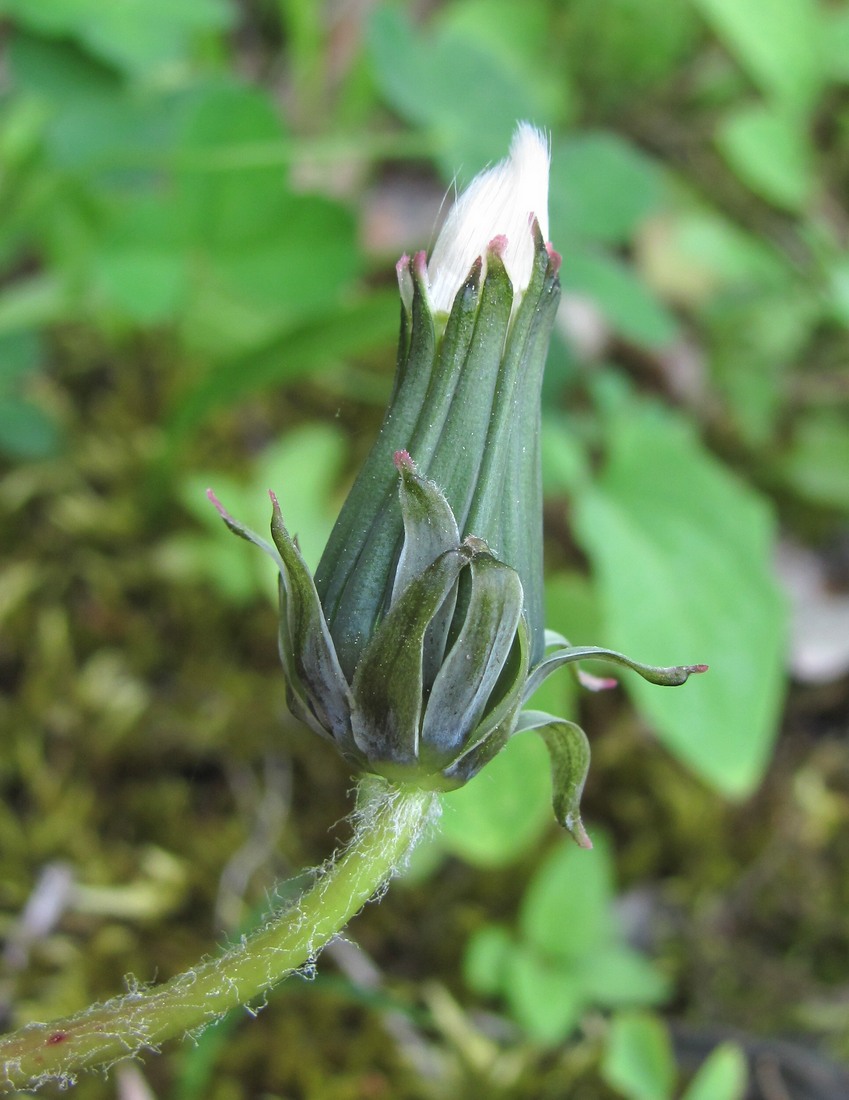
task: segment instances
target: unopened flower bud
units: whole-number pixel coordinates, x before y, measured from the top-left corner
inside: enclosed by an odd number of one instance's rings
[[[580,820],[579,801],[590,757],[586,737],[574,723],[522,708],[543,678],[560,666],[589,658],[622,664],[656,683],[676,685],[705,666],[654,669],[607,650],[571,647],[565,639],[543,630],[542,509],[540,462],[540,384],[558,300],[560,256],[547,244],[548,145],[539,131],[522,122],[505,160],[477,177],[450,212],[428,263],[424,252],[401,260],[397,267],[402,308],[398,363],[392,398],[373,449],[348,496],[313,580],[273,498],[272,543],[245,529],[215,502],[228,526],[272,555],[280,572],[280,650],[292,714],[335,744],[351,764],[402,783],[450,787],[465,783],[521,729],[540,731],[551,754],[555,813],[581,844],[590,845]],[[584,678],[591,687],[609,686],[613,681]]]

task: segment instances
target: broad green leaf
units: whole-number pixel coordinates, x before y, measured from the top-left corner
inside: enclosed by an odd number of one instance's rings
[[[181,239],[181,231],[173,206],[148,194],[143,194],[137,198],[124,200],[115,212],[110,224],[104,231],[92,259],[93,277],[100,296],[131,320],[143,325],[161,323],[176,316],[188,290],[187,258]]]
[[[523,937],[544,955],[571,963],[593,952],[613,937],[614,929],[611,919],[610,906],[613,896],[613,865],[605,840],[601,836],[592,851],[586,851],[565,840],[554,849],[538,868],[523,898],[518,922]]]
[[[587,132],[556,142],[552,148],[550,194],[550,211],[551,239],[564,250],[568,241],[582,238],[615,244],[627,241],[642,221],[657,209],[661,193],[658,169],[647,157],[616,134],[603,132],[591,133]],[[568,268],[569,256],[566,249],[566,263]]]
[[[741,1048],[735,1043],[727,1042],[716,1047],[704,1062],[693,1080],[683,1094],[681,1100],[744,1100],[748,1090],[748,1068],[746,1056]]]
[[[444,813],[441,821],[440,841],[449,851],[478,866],[495,867],[508,865],[531,848],[551,822],[551,791],[548,754],[541,740],[534,734],[523,734],[512,738],[503,751],[462,788],[443,796]]]
[[[557,1043],[569,1034],[578,1023],[583,1006],[580,992],[568,970],[552,964],[550,960],[523,946],[516,946],[508,959],[506,997],[515,1017],[531,1037],[546,1045]]]
[[[804,209],[811,199],[815,182],[815,168],[812,148],[802,121],[785,111],[762,105],[749,105],[738,108],[724,120],[717,133],[717,144],[733,170],[754,191],[773,204],[795,212]]]
[[[72,95],[56,114],[47,130],[47,144],[52,162],[56,167],[76,173],[85,173],[86,183],[94,182],[103,192],[119,189],[121,196],[156,184],[160,203],[166,196],[166,188],[161,175],[162,169],[179,138],[183,101],[178,94],[120,93],[108,86],[91,95]]]
[[[674,320],[629,266],[604,251],[574,248],[566,255],[561,275],[561,281],[565,290],[585,296],[592,300],[601,311],[612,328],[621,335],[639,344],[650,346],[662,346],[674,340],[677,328]]]
[[[592,563],[606,619],[605,642],[646,660],[676,660],[708,663],[711,671],[674,690],[654,687],[633,676],[622,680],[668,747],[726,795],[744,797],[756,787],[769,757],[782,698],[786,613],[771,567],[773,525],[767,504],[711,458],[676,417],[657,408],[627,402],[608,423],[609,456],[597,486],[581,489],[575,505],[575,530]]]
[[[368,45],[378,87],[391,106],[408,120],[433,132],[437,142],[439,161],[447,177],[468,179],[488,162],[503,158],[517,119],[532,118],[543,124],[546,120],[544,108],[529,85],[499,55],[488,50],[483,42],[445,28],[425,35],[414,27],[402,10],[383,5],[375,9],[368,26]]]
[[[261,247],[280,227],[280,220],[290,196],[282,163],[264,163],[246,158],[246,152],[258,146],[268,150],[283,149],[284,136],[280,119],[269,98],[259,90],[225,82],[210,88],[186,110],[181,132],[181,169],[179,177],[179,202],[186,235],[212,252],[236,248],[249,244]]]
[[[616,1015],[611,1023],[601,1067],[601,1074],[605,1081],[629,1100],[665,1100],[672,1097],[676,1074],[676,1067],[667,1029],[659,1018],[644,1012],[630,1012]]]
[[[240,246],[215,248],[211,256],[215,272],[250,303],[273,310],[278,316],[289,319],[318,314],[337,301],[342,290],[351,283],[361,264],[356,241],[356,224],[353,214],[341,204],[321,196],[288,194],[277,205],[275,215],[262,229],[262,241],[246,239]],[[250,195],[246,194],[243,201],[250,203]]]
[[[798,112],[805,112],[813,106],[827,78],[824,29],[820,6],[814,0],[694,0],[694,4],[733,53],[741,66],[766,94]]]

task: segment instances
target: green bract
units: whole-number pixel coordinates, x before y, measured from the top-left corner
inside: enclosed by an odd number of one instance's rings
[[[270,553],[280,570],[280,649],[292,714],[332,741],[350,764],[398,782],[450,789],[470,780],[518,730],[538,729],[551,753],[556,817],[584,845],[589,845],[578,810],[589,761],[589,746],[582,730],[569,721],[522,708],[543,678],[562,665],[589,657],[626,665],[657,684],[678,684],[703,666],[654,669],[607,650],[571,647],[564,637],[546,632],[543,620],[540,386],[559,295],[559,256],[546,244],[536,216],[521,223],[528,240],[492,237],[457,289],[449,314],[436,310],[424,252],[398,264],[403,312],[394,392],[376,442],[345,503],[313,580],[273,498],[272,544],[248,531],[219,508],[229,527]],[[540,188],[527,186],[528,163],[539,165],[541,136],[526,125],[518,129],[510,159],[479,178],[459,202],[461,217],[447,223],[459,246],[439,240],[438,249],[455,265],[459,248],[468,249],[466,218],[477,219],[470,196],[488,193],[503,204],[503,185],[514,172],[523,201]],[[515,294],[504,256],[513,256],[519,289]],[[587,687],[609,686],[611,682],[582,677]]]

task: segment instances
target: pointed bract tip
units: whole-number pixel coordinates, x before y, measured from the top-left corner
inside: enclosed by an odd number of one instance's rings
[[[498,234],[488,244],[487,252],[502,259],[508,246],[508,240],[507,236],[503,234]]]
[[[569,814],[563,822],[563,825],[570,834],[578,846],[585,850],[592,850],[593,846],[592,842],[585,829],[580,815],[575,815]]]
[[[557,275],[561,269],[562,263],[562,255],[553,248],[551,242],[546,243],[546,250],[548,254],[552,274]]]
[[[218,499],[213,489],[208,487],[205,494],[225,522],[232,522],[233,518]]]
[[[427,265],[427,253],[423,250],[415,253],[412,259],[411,264],[414,274],[426,280],[428,272]]]
[[[707,664],[698,664],[696,665],[688,666],[688,671],[693,674],[700,674],[708,671],[710,666]]]
[[[409,454],[406,450],[399,450],[394,453],[393,460],[395,466],[399,473],[405,469],[415,473],[415,464]]]

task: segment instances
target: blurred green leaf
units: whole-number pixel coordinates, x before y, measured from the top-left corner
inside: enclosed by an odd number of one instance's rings
[[[184,505],[208,533],[176,536],[167,543],[159,557],[162,567],[173,575],[203,577],[212,583],[223,596],[236,603],[245,603],[263,590],[271,603],[276,603],[277,579],[273,565],[260,555],[246,552],[243,544],[233,538],[206,497],[206,489],[211,486],[222,503],[248,527],[264,535],[269,529],[271,509],[267,490],[273,489],[280,499],[287,527],[298,540],[303,556],[312,569],[317,564],[334,522],[331,497],[342,459],[343,443],[340,434],[330,425],[314,423],[288,433],[264,451],[254,465],[249,482],[240,482],[219,472],[196,473],[184,482],[180,494]]]
[[[249,245],[262,245],[268,235],[280,230],[289,196],[286,172],[281,164],[246,163],[244,153],[258,146],[266,149],[283,148],[284,134],[280,119],[269,97],[260,90],[232,83],[209,87],[202,96],[197,96],[187,111],[180,132],[181,164],[178,201],[187,237],[213,251]]]
[[[824,25],[823,35],[828,66],[828,72],[832,79],[845,83],[849,82],[849,7],[843,5],[832,8],[821,8],[821,15]]]
[[[231,24],[236,13],[227,0],[180,0],[179,4],[168,0],[123,0],[119,3],[104,4],[99,0],[52,0],[48,3],[33,3],[29,0],[0,0],[0,14],[11,16],[30,28],[46,35],[76,39],[101,58],[130,72],[143,73],[153,67],[184,59],[197,33],[223,30]]]
[[[588,113],[595,116],[601,110],[613,115],[617,107],[632,111],[636,99],[660,86],[674,75],[677,66],[681,66],[697,40],[698,22],[688,4],[671,4],[666,0],[606,0],[602,5],[596,0],[571,0],[563,9],[563,43],[567,70],[573,75],[586,99]]]
[[[0,397],[0,450],[11,458],[24,460],[50,457],[58,452],[61,442],[61,434],[55,422],[35,404],[25,399],[13,396]]]
[[[261,241],[246,241],[243,247],[216,249],[212,256],[216,271],[239,293],[256,305],[271,307],[279,317],[292,319],[329,310],[343,289],[359,271],[362,261],[356,242],[356,224],[353,214],[338,203],[320,196],[292,194],[278,205],[274,219],[263,228]]]
[[[713,352],[710,365],[713,383],[728,405],[729,416],[742,437],[755,447],[770,443],[789,400],[794,368],[820,318],[822,308],[817,289],[806,281],[788,277],[768,288],[764,284],[748,293],[729,293],[714,301],[703,318]]]
[[[470,988],[480,994],[487,996],[496,994],[503,989],[507,975],[507,966],[509,959],[515,948],[512,938],[505,928],[495,925],[485,925],[474,933],[467,945],[463,962],[465,979]]]
[[[574,248],[565,256],[561,276],[564,288],[590,298],[602,312],[614,331],[626,338],[644,346],[661,346],[671,342],[676,338],[677,328],[675,321],[628,265],[613,256],[598,250]]]
[[[629,1100],[666,1100],[672,1096],[676,1075],[676,1068],[668,1032],[660,1019],[643,1011],[616,1014],[611,1023],[601,1067],[602,1075],[605,1081]]]
[[[535,733],[514,736],[503,751],[468,783],[458,790],[443,796],[444,813],[441,822],[439,841],[447,850],[480,867],[495,867],[507,865],[529,850],[551,823],[551,790],[549,757],[542,741]]]
[[[574,1029],[587,1009],[657,1002],[666,992],[666,984],[656,970],[622,941],[612,916],[614,864],[605,839],[601,837],[593,851],[581,850],[566,840],[553,849],[538,867],[521,901],[518,932],[514,938],[500,926],[485,926],[472,936],[465,958],[466,977],[475,989],[488,995],[500,993],[510,1007],[512,1014],[533,1039],[545,1044],[558,1043]]]
[[[791,486],[807,500],[849,512],[849,419],[833,408],[808,413],[801,417],[796,426],[792,442],[786,454],[779,460],[778,469]]]
[[[402,9],[384,4],[375,10],[369,22],[368,39],[376,80],[387,101],[400,115],[415,124],[432,130],[437,141],[439,162],[446,177],[467,180],[485,164],[504,157],[517,119],[534,118],[539,124],[548,121],[544,104],[537,101],[532,88],[481,41],[440,27],[426,34],[413,26]]]
[[[830,300],[831,314],[838,323],[849,329],[849,255],[841,254],[832,261],[826,274],[828,296]]]
[[[65,284],[52,273],[40,273],[27,278],[19,279],[0,290],[0,333],[7,333],[32,326],[44,326],[67,318],[71,312],[71,297]]]
[[[158,198],[145,194],[138,198],[122,202],[102,235],[92,261],[92,277],[103,299],[118,307],[127,318],[140,324],[157,324],[176,317],[188,290],[188,265],[175,208]]]
[[[588,953],[581,959],[577,968],[583,993],[589,1002],[600,1007],[640,1006],[656,1004],[669,994],[669,984],[651,963],[625,944],[613,943]]]
[[[574,1030],[579,1021],[583,1006],[580,988],[573,982],[568,971],[552,966],[550,962],[536,953],[518,946],[513,949],[508,961],[504,991],[515,1018],[532,1038],[547,1045],[557,1043]]]
[[[641,236],[641,259],[649,250],[651,283],[676,300],[699,306],[725,289],[761,288],[779,285],[786,286],[789,279],[788,264],[768,243],[736,225],[718,211],[709,209],[689,209],[654,222],[652,234]]]
[[[556,66],[552,55],[551,12],[542,4],[528,4],[525,0],[456,0],[442,8],[438,14],[439,26],[452,36],[477,43],[498,58],[505,68],[518,76],[525,85],[532,87],[534,99],[544,108],[541,116],[553,120],[562,118],[573,109],[568,73],[561,67]]]
[[[106,194],[110,190],[133,191],[150,186],[154,181],[162,188],[162,172],[168,157],[179,141],[183,97],[173,94],[161,94],[144,91],[120,93],[107,87],[89,96],[71,97],[55,115],[47,130],[47,147],[53,167],[85,176],[92,186]]]
[[[765,105],[744,105],[725,118],[717,133],[717,142],[723,154],[737,175],[757,193],[772,203],[792,211],[802,211],[812,198],[815,181],[813,152],[802,121],[786,112]]]
[[[727,1042],[721,1044],[714,1049],[702,1065],[695,1077],[683,1094],[681,1100],[744,1100],[748,1092],[748,1068],[746,1056],[741,1048],[735,1043]]]
[[[771,568],[773,525],[767,503],[737,481],[702,449],[690,430],[672,415],[654,407],[625,402],[608,424],[608,460],[597,485],[580,490],[575,506],[575,531],[591,560],[605,614],[605,642],[642,660],[661,663],[706,662],[712,669],[681,688],[660,690],[632,676],[622,679],[667,746],[724,794],[742,798],[753,790],[763,773],[776,732],[783,691],[786,611]]]
[[[37,331],[27,330],[0,333],[0,395],[14,389],[16,383],[38,368],[41,363],[44,352],[40,335]]]
[[[824,27],[817,0],[694,0],[693,2],[749,75],[765,93],[796,112],[804,113],[813,107],[826,80]]]
[[[612,940],[614,933],[609,906],[613,896],[613,865],[604,837],[594,839],[594,850],[587,851],[569,843],[560,843],[540,865],[523,898],[519,918],[519,926],[523,938],[547,958],[555,958],[573,963],[595,953],[596,948]]]
[[[550,190],[550,219],[552,240],[565,250],[567,242],[582,238],[614,244],[627,242],[642,220],[657,209],[661,192],[658,169],[650,160],[618,135],[608,132],[587,132],[554,142],[552,150]]]
[[[397,292],[392,290],[347,302],[334,308],[328,315],[285,330],[270,341],[236,356],[223,354],[218,347],[219,361],[213,363],[200,381],[178,396],[166,424],[169,444],[176,445],[212,411],[270,386],[290,383],[307,374],[330,367],[347,358],[391,345],[398,328]],[[209,347],[207,352],[212,355],[216,349]]]
[[[120,95],[122,81],[111,67],[90,56],[75,43],[62,38],[46,38],[17,27],[6,45],[8,66],[15,85],[18,90],[37,94],[50,100],[54,106],[63,107],[80,99],[89,100],[107,95]]]

